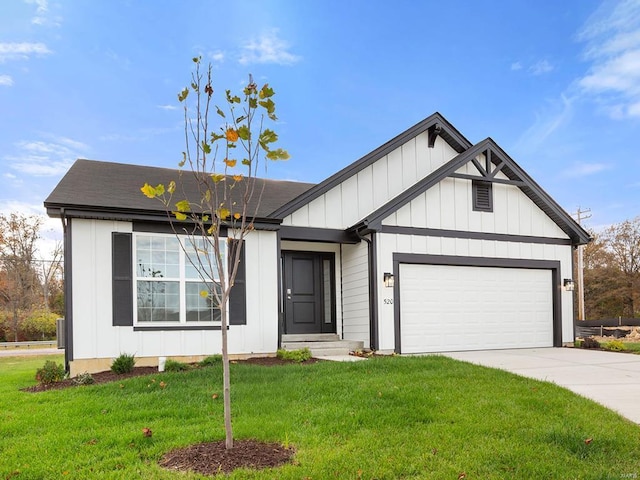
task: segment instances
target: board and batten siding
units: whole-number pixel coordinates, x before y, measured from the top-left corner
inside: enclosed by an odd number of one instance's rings
[[[78,219],[72,219],[72,237],[73,339],[74,360],[112,358],[124,353],[135,354],[136,358],[166,356],[190,356],[218,354],[221,350],[221,335],[219,330],[173,330],[169,327],[160,331],[134,331],[133,326],[112,326],[112,256],[111,239],[112,232],[132,232],[132,224],[128,222]],[[256,231],[249,234],[245,240],[247,324],[230,326],[229,348],[230,354],[262,354],[273,353],[277,350],[278,338],[278,286],[274,279],[278,267],[277,248],[277,236],[275,232]]]
[[[456,156],[457,152],[438,136],[433,148],[428,148],[428,133],[424,132],[399,147],[320,196],[284,218],[282,225],[308,227],[344,229],[353,225]]]
[[[441,229],[558,238],[569,238],[566,234],[528,197],[516,186],[497,183],[493,183],[493,212],[484,212],[472,211],[472,182],[466,179],[446,178],[399,209],[393,214],[383,220],[383,225]],[[468,164],[457,173],[478,174],[472,164]],[[498,173],[495,177],[506,179],[503,173]]]
[[[363,341],[366,347],[370,342],[369,282],[368,247],[366,241],[354,245],[348,244],[342,245],[342,293],[343,339],[348,340]]]
[[[560,261],[560,278],[572,278],[572,249],[570,245],[565,245],[470,239],[397,234],[379,234],[377,254],[378,266],[379,271],[393,271],[393,253],[399,252],[404,253],[474,257],[518,259],[553,260]],[[394,320],[393,295],[392,290],[379,285],[378,296],[379,330],[380,350],[393,350],[395,345]],[[573,342],[573,294],[562,289],[561,298],[562,342]]]

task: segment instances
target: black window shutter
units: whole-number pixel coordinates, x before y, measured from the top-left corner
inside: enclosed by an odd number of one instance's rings
[[[240,260],[234,284],[231,290],[229,300],[229,325],[246,325],[246,275],[245,260],[244,241],[234,240],[230,240],[229,245],[228,259],[230,268],[237,248],[241,248],[240,255]]]
[[[476,181],[474,180],[472,184],[473,204],[473,210],[476,211],[493,212],[493,204],[492,185],[490,182]]]
[[[132,233],[112,232],[112,293],[113,315],[112,322],[113,326],[133,326],[133,295],[132,272]]]

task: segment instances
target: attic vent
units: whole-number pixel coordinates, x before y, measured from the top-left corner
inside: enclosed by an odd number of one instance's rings
[[[472,180],[473,204],[473,211],[493,212],[493,206],[492,183],[487,182]]]

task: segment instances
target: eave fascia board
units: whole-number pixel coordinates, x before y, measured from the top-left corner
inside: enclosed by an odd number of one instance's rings
[[[354,229],[358,226],[365,226],[372,230],[378,230],[381,226],[382,220],[433,186],[448,177],[463,165],[470,161],[481,153],[486,149],[490,139],[485,139],[452,159],[418,182],[401,193],[373,212],[349,229]]]
[[[439,135],[444,139],[443,134],[452,140],[446,142],[458,152],[466,150],[473,145],[438,112],[437,112],[406,130],[376,149],[336,173],[322,182],[316,185],[273,212],[270,217],[282,219],[320,196],[378,160],[405,143],[410,139],[426,131],[435,124],[441,124],[443,133]]]
[[[372,213],[349,229],[356,229],[361,230],[366,227],[369,231],[373,230],[377,231],[381,229],[383,219],[415,198],[419,195],[446,178],[451,176],[460,168],[488,149],[497,153],[499,158],[498,162],[503,161],[514,173],[518,182],[517,187],[535,203],[538,204],[537,199],[561,220],[560,224],[550,217],[571,239],[574,245],[585,244],[591,240],[590,235],[531,178],[492,138],[488,137],[454,158]],[[534,196],[528,193],[527,189],[530,189]]]
[[[506,162],[509,168],[524,182],[524,186],[520,187],[523,192],[537,204],[536,199],[531,197],[525,190],[528,186],[544,205],[548,206],[549,209],[562,220],[565,225],[557,224],[571,238],[575,245],[580,245],[589,243],[592,239],[589,233],[580,225],[531,177],[494,141],[490,138],[487,139],[492,143],[492,147]]]
[[[168,223],[170,220],[166,213],[161,211],[138,210],[116,209],[100,208],[85,206],[73,206],[44,204],[48,215],[53,218],[59,218],[63,210],[65,218],[75,218],[105,220],[128,221],[138,221],[164,223]],[[281,223],[281,219],[257,217],[253,219],[253,223],[256,229],[265,230],[277,230]],[[185,224],[192,223],[185,220]]]

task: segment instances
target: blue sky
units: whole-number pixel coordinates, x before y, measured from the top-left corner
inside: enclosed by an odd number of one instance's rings
[[[640,157],[635,143],[640,135],[640,0],[605,1],[585,0],[480,0],[416,1],[336,0],[258,1],[6,0],[0,4],[0,156],[2,180],[1,210],[43,213],[42,202],[77,157],[175,168],[183,148],[182,115],[175,95],[189,82],[192,56],[200,55],[214,66],[214,89],[239,89],[251,72],[259,83],[268,82],[277,92],[280,144],[293,156],[289,161],[270,165],[268,177],[319,182],[438,110],[474,144],[490,136],[571,214],[579,206],[593,211],[586,225],[595,229],[640,215]]]

